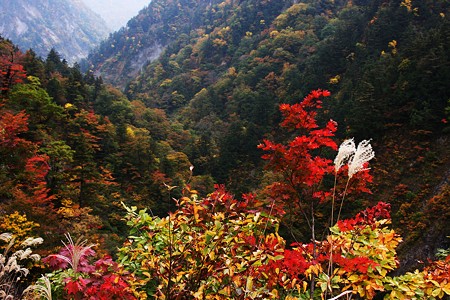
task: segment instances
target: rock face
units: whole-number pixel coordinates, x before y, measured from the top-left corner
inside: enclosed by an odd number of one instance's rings
[[[107,82],[123,88],[140,73],[144,66],[157,59],[164,50],[181,36],[187,36],[202,24],[203,20],[202,16],[212,4],[220,3],[222,0],[152,0],[148,5],[140,11],[138,15],[129,20],[126,26],[113,33],[94,50],[89,55],[87,59],[81,63],[83,71],[89,70],[102,77]]]
[[[19,46],[24,51],[31,48],[39,55],[45,58],[49,51],[53,48],[64,58],[70,63],[77,61],[87,56],[89,50],[99,44],[101,40],[107,37],[109,31],[103,19],[85,6],[83,2],[78,0],[0,0],[0,35],[11,40]]]

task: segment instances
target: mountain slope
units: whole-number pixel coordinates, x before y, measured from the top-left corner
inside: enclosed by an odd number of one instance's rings
[[[13,1],[5,0],[0,0],[0,34],[5,37],[10,39],[25,51],[31,47],[38,55],[45,57],[51,48],[55,48],[67,61],[74,62],[86,56],[89,50],[99,43],[108,34],[108,30],[104,21],[89,9],[79,0],[45,0],[41,1],[25,0],[17,0]]]
[[[332,100],[325,102],[325,113],[319,116],[323,121],[332,118],[338,121],[340,138],[354,137],[358,140],[373,138],[379,156],[373,167],[376,171],[375,196],[357,200],[364,208],[371,202],[389,198],[393,204],[395,226],[403,227],[408,255],[420,259],[410,252],[414,245],[428,246],[427,255],[432,255],[438,246],[445,246],[445,237],[431,247],[423,241],[432,236],[446,237],[450,232],[430,217],[448,194],[445,188],[434,194],[433,189],[446,179],[444,175],[449,168],[448,151],[441,151],[435,144],[448,142],[448,126],[450,67],[449,6],[446,2],[385,0],[371,1],[329,1],[325,0],[295,1],[228,1],[208,3],[194,13],[197,18],[191,19],[192,11],[184,6],[184,1],[161,1],[142,19],[134,18],[126,31],[120,32],[91,57],[104,78],[123,84],[138,73],[125,89],[129,98],[143,100],[149,107],[162,109],[194,134],[194,142],[183,150],[200,174],[211,174],[217,182],[224,182],[236,194],[253,190],[269,175],[263,171],[257,144],[265,137],[284,140],[277,126],[280,120],[278,103],[295,103],[312,89],[325,88],[332,92]],[[132,73],[126,72],[127,68],[113,68],[125,65],[123,58],[130,62],[136,54],[136,42],[146,35],[149,21],[157,18],[161,22],[158,26],[166,29],[159,38],[165,46],[159,58]],[[420,238],[422,226],[439,229]],[[447,212],[442,210],[441,224],[449,224]],[[119,41],[122,46],[127,40],[130,46],[110,47]],[[186,20],[186,24],[175,23],[177,19]],[[348,214],[359,205],[350,205]],[[413,225],[420,220],[420,226]]]
[[[182,0],[178,1],[154,0],[135,17],[128,22],[127,26],[113,34],[94,51],[89,55],[87,63],[83,68],[92,70],[97,74],[101,75],[108,82],[124,87],[126,83],[135,78],[143,67],[150,62],[156,60],[165,48],[184,46],[190,38],[197,38],[209,33],[235,13],[232,9],[238,1],[202,0]],[[267,1],[266,7],[273,9],[271,15],[276,15],[281,12],[281,8],[292,1]],[[247,11],[235,12],[251,22],[262,20],[261,16],[252,15],[257,12],[252,9]],[[259,7],[261,3],[257,2],[255,6]],[[234,38],[241,38],[242,33]],[[242,3],[238,6],[245,7]]]

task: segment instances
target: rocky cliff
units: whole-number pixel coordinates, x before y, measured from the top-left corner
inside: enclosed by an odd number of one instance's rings
[[[88,55],[89,50],[96,46],[108,33],[108,29],[103,19],[88,8],[79,0],[42,0],[38,1],[30,0],[0,0],[0,34],[16,43],[24,51],[31,48],[40,56],[45,57],[52,48],[56,50],[70,63],[77,61]]]

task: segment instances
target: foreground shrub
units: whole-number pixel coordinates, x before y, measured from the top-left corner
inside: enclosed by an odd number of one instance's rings
[[[282,258],[284,249],[284,241],[277,233],[278,219],[270,213],[270,207],[261,206],[252,195],[245,196],[243,201],[237,201],[221,187],[217,186],[217,190],[207,198],[199,199],[194,191],[179,200],[178,209],[165,218],[153,217],[144,210],[137,212],[135,208],[128,208],[127,223],[131,227],[128,241],[119,251],[119,260],[135,277],[132,285],[135,291],[135,296],[145,300],[148,296],[160,299],[206,299],[211,297],[227,299],[263,299],[274,298],[275,293],[267,287],[267,274],[262,274],[259,267]]]
[[[177,201],[177,210],[165,218],[155,217],[143,210],[128,208],[127,223],[130,227],[130,236],[119,252],[120,263],[132,274],[131,286],[135,296],[141,299],[149,297],[160,299],[334,299],[350,294],[357,294],[360,298],[370,299],[379,294],[388,292],[386,297],[391,299],[426,296],[441,298],[450,293],[448,280],[439,263],[436,268],[392,278],[387,275],[398,266],[396,249],[401,239],[390,227],[390,206],[382,202],[357,214],[354,218],[342,220],[340,216],[345,196],[369,191],[366,184],[372,180],[367,162],[375,156],[369,141],[365,140],[356,145],[352,139],[344,141],[339,148],[333,139],[338,124],[330,120],[322,129],[316,120],[317,110],[322,107],[322,98],[331,95],[328,91],[318,90],[312,92],[299,104],[281,104],[280,109],[284,117],[281,127],[298,134],[286,145],[266,140],[258,147],[267,152],[263,157],[279,180],[269,185],[264,191],[262,201],[253,195],[243,195],[243,201],[236,200],[220,186],[207,198],[199,198],[196,191],[185,190],[186,195]],[[290,219],[304,220],[310,230],[309,241],[286,246],[286,242],[277,232],[286,210]],[[335,161],[322,154],[338,150]],[[328,233],[322,241],[318,237],[318,229]],[[334,176],[334,186],[325,184]],[[341,180],[342,175],[347,175],[345,180]]]
[[[126,275],[121,267],[108,256],[95,260],[95,252],[92,248],[95,246],[80,239],[74,242],[70,235],[67,235],[68,243],[60,250],[59,254],[51,255],[42,260],[47,263],[55,270],[41,279],[27,290],[27,294],[30,299],[66,299],[77,300],[86,299],[107,300],[116,299],[118,300],[135,299],[129,291],[129,286],[127,282]]]

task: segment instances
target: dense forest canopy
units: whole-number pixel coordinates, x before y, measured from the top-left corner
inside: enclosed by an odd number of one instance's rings
[[[111,35],[85,60],[70,67],[57,51],[51,50],[43,60],[31,49],[23,53],[10,41],[0,37],[0,213],[0,233],[13,233],[17,245],[31,235],[45,239],[38,252],[43,255],[54,253],[66,233],[68,241],[58,256],[49,256],[45,262],[58,269],[51,274],[53,297],[81,299],[106,292],[120,299],[154,297],[203,299],[207,295],[222,295],[220,299],[298,299],[336,296],[349,290],[363,298],[387,295],[396,299],[407,289],[416,296],[442,297],[449,294],[448,260],[428,264],[426,259],[435,259],[438,248],[448,249],[450,154],[448,144],[450,110],[449,5],[444,1],[252,1],[154,0],[122,29]],[[349,168],[360,146],[376,153],[369,166],[360,165],[358,174],[346,183],[337,179],[346,168],[333,170],[333,161],[342,141],[351,146],[350,138],[357,144],[346,159]],[[19,282],[15,297],[38,276],[40,267],[34,267],[33,277]],[[83,250],[79,266],[65,260],[73,249]],[[355,237],[360,248],[348,249],[346,245]],[[227,271],[222,279],[215,276],[216,267]],[[116,291],[106,284],[110,279],[119,283]],[[421,273],[404,273],[419,268]],[[0,239],[8,242],[12,239],[5,235]],[[233,271],[246,281],[237,280]]]

